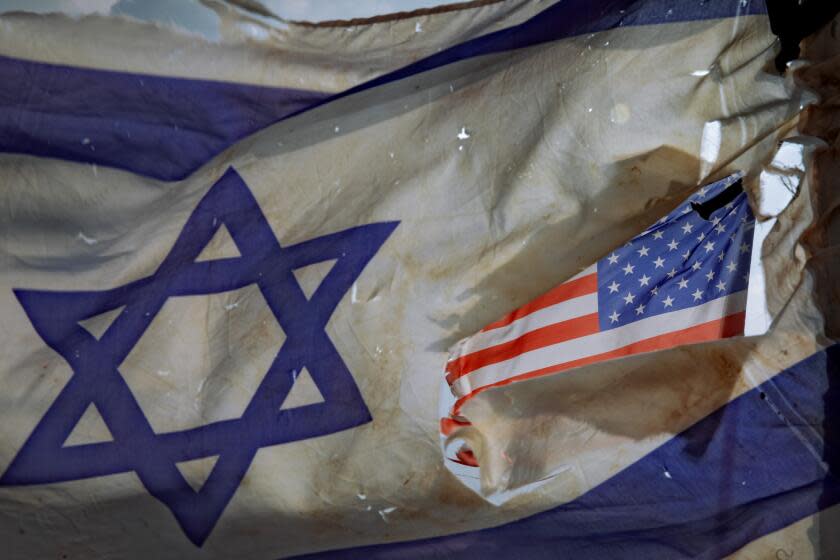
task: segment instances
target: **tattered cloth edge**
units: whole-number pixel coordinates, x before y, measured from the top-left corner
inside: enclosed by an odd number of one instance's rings
[[[229,4],[237,8],[252,12],[260,16],[279,19],[287,24],[313,28],[330,28],[353,27],[409,19],[420,17],[467,10],[495,4],[501,4],[509,0],[474,0],[446,4],[430,7],[407,11],[401,11],[363,18],[328,20],[315,22],[307,20],[292,20],[283,18],[258,3],[245,0],[224,0]]]

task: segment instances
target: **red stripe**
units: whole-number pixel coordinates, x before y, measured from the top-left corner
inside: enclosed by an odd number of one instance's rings
[[[561,284],[543,295],[508,314],[503,318],[485,327],[482,332],[491,330],[506,326],[523,317],[542,309],[570,299],[592,293],[597,292],[597,272],[589,275]]]
[[[466,466],[477,467],[479,466],[474,454],[472,451],[466,448],[462,447],[456,454],[457,459],[450,459]]]
[[[553,324],[527,332],[513,340],[477,351],[461,357],[448,363],[446,367],[446,380],[450,385],[460,377],[485,366],[505,361],[529,351],[599,332],[598,313],[593,313]]]
[[[471,424],[469,421],[456,419],[449,417],[447,418],[440,418],[440,431],[443,436],[448,436],[457,429],[462,427],[471,426]]]
[[[509,384],[514,382],[547,375],[570,369],[576,367],[635,354],[665,349],[681,345],[721,339],[739,335],[743,333],[745,320],[745,312],[740,312],[717,320],[711,321],[685,329],[642,340],[611,351],[543,368],[522,374],[491,384],[477,388],[459,399],[454,405],[452,414],[457,415],[465,402],[479,393],[488,389]]]

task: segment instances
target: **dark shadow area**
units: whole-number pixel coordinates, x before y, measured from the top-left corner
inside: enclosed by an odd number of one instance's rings
[[[784,72],[787,63],[799,57],[800,51],[800,41],[814,33],[833,18],[840,10],[840,3],[829,0],[767,0],[767,4],[772,31],[779,36],[781,48],[776,60],[776,67],[779,72]]]
[[[713,213],[736,199],[739,194],[743,192],[743,181],[740,179],[713,198],[702,203],[692,202],[691,206],[696,213],[703,219],[708,221]]]
[[[807,238],[809,247],[816,255],[813,266],[816,296],[825,317],[825,335],[833,340],[840,340],[840,284],[837,280],[840,276],[840,211],[840,145],[837,132],[833,127],[834,118],[810,118],[806,123],[805,130],[819,136],[831,143],[831,147],[819,153],[814,160],[815,186],[819,194],[817,207],[820,217],[817,225]],[[828,353],[826,388],[823,400],[823,419],[821,429],[824,441],[823,450],[823,460],[827,471],[822,493],[819,499],[820,510],[825,510],[818,517],[812,538],[821,558],[832,559],[840,557],[840,508],[827,509],[840,503],[840,409],[837,405],[840,400],[840,352]],[[826,117],[826,109],[836,117],[840,111],[840,107],[830,103],[824,103],[819,114]],[[836,91],[822,89],[829,100],[837,98]],[[840,56],[836,56],[834,62],[840,61]]]
[[[811,176],[815,193],[815,209],[818,215],[817,223],[807,234],[804,243],[813,256],[810,267],[815,279],[815,297],[821,308],[825,322],[825,335],[833,341],[840,340],[840,222],[840,79],[840,18],[836,18],[818,33],[803,42],[803,57],[812,63],[796,71],[795,77],[798,82],[818,93],[820,102],[807,108],[802,117],[799,127],[801,134],[821,138],[828,146],[815,154]],[[840,502],[840,374],[840,352],[829,352],[826,370],[827,379],[823,401],[821,426],[816,426],[823,435],[822,458],[827,472],[819,499],[820,513],[809,535],[820,558],[831,559],[840,558],[840,507],[835,506]],[[808,0],[802,9],[810,7],[814,14],[840,11],[839,3]]]

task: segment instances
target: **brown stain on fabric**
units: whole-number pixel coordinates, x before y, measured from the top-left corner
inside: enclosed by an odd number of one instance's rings
[[[531,473],[553,470],[551,466],[573,461],[577,453],[592,449],[591,438],[596,434],[609,434],[638,441],[680,433],[700,418],[707,416],[730,401],[744,365],[753,355],[756,344],[748,339],[738,338],[638,355],[584,367],[557,375],[540,378],[483,393],[483,405],[489,408],[480,414],[481,419],[493,418],[492,422],[480,425],[481,431],[499,429],[513,433],[528,426],[529,442],[511,443]],[[511,413],[511,402],[528,402],[527,410]],[[692,442],[693,453],[704,453],[706,441]],[[563,455],[547,456],[538,449],[554,449]],[[562,445],[557,444],[556,439],[561,433],[566,439]],[[476,409],[465,410],[465,414],[475,413]]]
[[[474,286],[457,297],[461,300],[475,299],[475,303],[465,311],[439,320],[453,333],[431,345],[432,349],[447,350],[457,341],[474,333],[511,310],[524,304],[574,275],[642,231],[675,207],[700,185],[695,183],[700,171],[700,160],[695,156],[671,147],[664,146],[648,152],[628,158],[608,167],[609,177],[602,182],[613,186],[582,201],[580,211],[560,218],[551,215],[531,229],[525,243],[507,238],[488,241],[488,253],[503,251],[506,244],[517,242],[520,246],[513,257],[500,264],[490,259],[478,262]],[[427,263],[408,261],[411,270],[421,274],[446,276],[452,272],[448,269],[436,270]],[[730,170],[722,170],[716,175],[726,175]]]

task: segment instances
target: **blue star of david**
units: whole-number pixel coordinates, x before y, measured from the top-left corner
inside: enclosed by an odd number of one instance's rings
[[[38,335],[68,362],[74,373],[0,479],[0,486],[46,484],[135,471],[149,493],[169,508],[188,538],[199,547],[206,540],[240,483],[259,448],[321,436],[365,424],[373,419],[351,374],[324,328],[341,299],[395,228],[399,222],[372,223],[282,248],[245,182],[230,168],[199,202],[164,261],[152,275],[111,290],[82,292],[14,290]],[[212,294],[240,289],[255,283],[287,336],[242,416],[178,432],[156,434],[118,369],[169,297]],[[66,446],[66,440],[90,404],[94,403],[114,438],[109,442]],[[306,367],[324,399],[319,403],[281,410],[296,373]],[[207,261],[195,260],[224,223],[241,256]],[[195,492],[176,467],[176,463],[218,455],[218,459],[201,489]],[[337,261],[308,300],[292,272],[296,269],[328,260]],[[80,321],[125,306],[98,340],[80,325]]]

